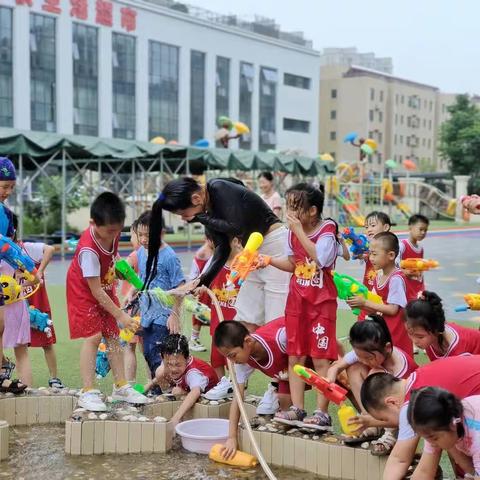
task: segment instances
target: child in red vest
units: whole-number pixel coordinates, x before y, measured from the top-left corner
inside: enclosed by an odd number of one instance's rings
[[[325,376],[332,361],[336,360],[338,355],[336,336],[337,291],[331,274],[337,257],[338,248],[337,235],[339,226],[331,219],[322,220],[324,197],[323,187],[319,189],[305,183],[300,183],[290,188],[286,194],[287,213],[286,217],[289,228],[288,241],[286,248],[287,258],[271,258],[271,265],[282,270],[293,273],[290,283],[285,312],[285,321],[287,337],[287,352],[289,356],[289,380],[292,399],[292,405],[289,410],[278,412],[275,416],[276,421],[290,425],[301,426],[321,430],[331,429],[331,421],[328,411],[328,401],[321,393],[317,393],[317,408],[312,416],[305,418],[304,401],[305,382],[292,372],[295,364],[305,365],[307,358],[311,358],[315,369],[321,376]]]
[[[126,381],[122,350],[119,341],[119,329],[117,323],[123,328],[136,329],[138,324],[120,308],[116,292],[115,270],[114,265],[118,255],[118,243],[125,219],[125,208],[119,197],[111,192],[104,192],[95,199],[90,210],[90,225],[81,236],[67,275],[66,287],[67,307],[71,339],[84,338],[80,356],[80,369],[83,386],[78,402],[78,406],[94,411],[104,411],[108,408],[102,401],[100,391],[94,388],[96,356],[99,344],[103,335],[107,344],[109,361],[115,381],[112,397],[114,400],[137,404],[147,403],[146,397],[135,391]]]

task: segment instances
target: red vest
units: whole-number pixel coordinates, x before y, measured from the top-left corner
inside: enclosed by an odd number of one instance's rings
[[[417,370],[418,366],[411,356],[407,354],[402,350],[400,348],[394,347],[394,351],[400,356],[402,362],[402,366],[398,372],[396,372],[396,378],[406,379],[415,371]],[[384,371],[387,372],[387,370]]]
[[[93,228],[90,227],[82,233],[72,261],[67,274],[66,288],[68,316],[70,321],[86,316],[99,315],[108,315],[106,311],[99,305],[97,300],[93,296],[88,285],[87,281],[83,276],[79,260],[79,254],[83,251],[88,250],[94,253],[98,257],[100,264],[100,276],[102,287],[109,297],[118,305],[119,304],[116,294],[116,285],[114,264],[118,256],[118,237],[114,242],[112,251],[108,252],[100,245],[93,232]]]
[[[205,392],[213,388],[218,382],[218,377],[213,367],[206,362],[198,358],[191,356],[187,362],[187,366],[184,372],[180,378],[176,381],[176,385],[186,392],[190,390],[188,383],[188,372],[195,372],[200,374],[208,378],[208,384],[204,391]]]
[[[443,355],[438,355],[435,351],[432,346],[429,346],[426,351],[427,355],[431,361],[434,361],[443,358],[464,355],[480,355],[480,331],[469,328],[466,328],[453,323],[447,323],[445,326],[445,331],[453,334],[453,339],[447,349],[447,352]]]
[[[421,273],[417,279],[413,278],[405,277],[406,284],[407,290],[407,301],[415,300],[418,299],[418,294],[425,290],[424,278]],[[424,258],[424,250],[422,246],[414,247],[408,239],[402,239],[401,242],[404,247],[404,250],[400,259],[415,258]]]

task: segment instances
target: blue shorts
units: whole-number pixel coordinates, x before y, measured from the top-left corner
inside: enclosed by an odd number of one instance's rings
[[[165,338],[169,335],[169,330],[165,325],[152,324],[149,327],[143,328],[142,332],[144,357],[150,369],[153,379],[155,376],[156,369],[161,365],[162,361],[160,352],[160,348]]]

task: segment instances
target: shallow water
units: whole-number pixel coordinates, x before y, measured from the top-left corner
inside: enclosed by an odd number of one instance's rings
[[[26,427],[10,427],[10,458],[0,464],[0,479],[6,478],[20,480],[37,479],[59,480],[80,478],[87,480],[99,479],[104,480],[129,479],[162,480],[210,480],[235,479],[262,480],[266,478],[259,466],[255,469],[241,470],[216,464],[209,460],[207,456],[188,453],[177,444],[169,454],[148,454],[81,456],[68,456],[64,454],[64,442],[65,434],[63,426],[39,425]],[[279,480],[311,480],[320,478],[312,474],[283,469],[273,469]]]

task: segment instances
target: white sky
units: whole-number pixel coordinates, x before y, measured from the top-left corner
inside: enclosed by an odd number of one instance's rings
[[[286,31],[303,31],[308,39],[313,40],[314,48],[318,50],[328,46],[339,47],[355,46],[362,52],[372,51],[378,56],[393,57],[395,75],[440,87],[445,93],[480,93],[480,0],[366,0],[362,1],[346,0],[242,0],[238,1],[204,0],[186,0],[186,2],[221,13],[230,13],[250,16],[256,14],[272,18]]]

